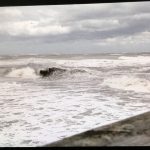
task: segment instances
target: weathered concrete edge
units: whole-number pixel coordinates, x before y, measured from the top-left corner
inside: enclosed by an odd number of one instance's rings
[[[116,122],[106,125],[86,131],[82,133],[74,135],[52,143],[43,146],[46,147],[55,147],[76,146],[99,146],[124,145],[132,145],[136,144],[141,145],[150,145],[150,142],[145,142],[148,140],[150,141],[150,111],[142,114],[127,118],[120,121]],[[128,139],[130,140],[125,140]],[[145,137],[145,141],[144,140]],[[143,138],[143,142],[142,140]]]

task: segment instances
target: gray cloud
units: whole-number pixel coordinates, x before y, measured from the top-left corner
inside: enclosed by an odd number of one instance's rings
[[[82,48],[81,49],[86,52],[86,47],[83,48],[84,43],[89,45],[91,44],[95,49],[97,51],[100,46],[99,44],[95,47],[92,42],[101,41],[105,42],[105,49],[109,49],[110,45],[113,43],[106,39],[112,39],[116,42],[115,46],[119,42],[113,39],[120,39],[129,43],[132,38],[137,39],[136,36],[139,37],[143,41],[148,41],[149,36],[143,36],[150,34],[150,2],[136,2],[132,3],[118,3],[100,4],[72,5],[50,6],[42,6],[10,7],[6,7],[0,8],[0,46],[4,49],[11,49],[10,45],[5,43],[13,43],[13,49],[20,49],[25,52],[29,45],[32,52],[35,47],[34,44],[38,42],[39,49],[42,49],[42,46],[48,49],[48,46],[52,46],[56,50],[60,50],[65,48],[65,47],[69,48],[72,43],[79,43],[74,45],[76,46],[78,45],[78,49]],[[137,47],[137,44],[134,39],[135,47]],[[125,45],[121,45],[123,50]],[[22,47],[21,45],[17,43],[22,43]],[[140,49],[140,45],[138,44],[138,45]],[[63,47],[58,45],[63,45]],[[3,51],[2,48],[0,51]],[[144,49],[148,49],[148,47]]]

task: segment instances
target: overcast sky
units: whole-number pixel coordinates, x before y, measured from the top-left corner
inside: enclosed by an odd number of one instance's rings
[[[123,52],[150,52],[150,2],[129,2],[129,3],[89,4],[63,5],[32,6],[12,7],[0,7],[0,54],[26,54],[55,53],[87,53],[116,52],[114,53]]]

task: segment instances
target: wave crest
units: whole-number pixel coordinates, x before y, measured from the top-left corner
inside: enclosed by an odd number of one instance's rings
[[[132,76],[120,76],[116,77],[111,77],[107,79],[104,80],[103,84],[109,86],[109,87],[123,90],[127,90],[137,92],[144,92],[149,93],[150,91],[150,81],[149,81],[145,79],[139,78]]]
[[[13,69],[5,76],[10,77],[14,77],[29,78],[38,78],[38,77],[35,70],[32,68],[28,67],[24,67],[24,68],[17,69]]]
[[[26,78],[35,79],[43,77],[45,77],[43,78],[48,77],[49,79],[68,78],[73,77],[77,78],[81,76],[82,76],[86,75],[84,76],[90,75],[91,77],[92,73],[91,75],[91,70],[85,69],[81,68],[83,69],[73,68],[65,68],[65,69],[60,67],[56,68],[57,67],[48,68],[46,69],[26,66],[22,66],[20,69],[20,67],[18,68],[0,68],[0,75],[2,76],[14,78]],[[50,70],[48,69],[52,70],[52,73],[50,73],[46,76],[43,76],[41,73],[41,71],[45,71],[43,72]]]

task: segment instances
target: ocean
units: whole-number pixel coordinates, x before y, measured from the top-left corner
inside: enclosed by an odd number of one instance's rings
[[[11,146],[41,146],[90,129],[104,125],[145,112],[150,110],[150,53],[144,53],[131,54],[123,53],[119,53],[117,54],[89,54],[83,55],[79,54],[73,55],[69,54],[63,55],[59,54],[47,55],[15,55],[11,56],[7,55],[0,56],[0,147]],[[65,69],[65,72],[57,71],[47,77],[42,77],[40,74],[40,70],[46,69],[52,67],[63,69]]]

